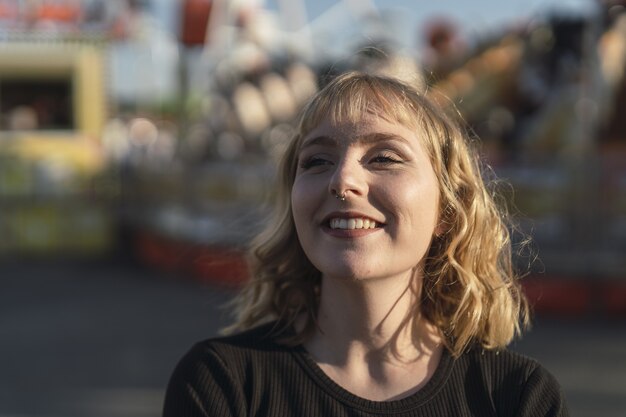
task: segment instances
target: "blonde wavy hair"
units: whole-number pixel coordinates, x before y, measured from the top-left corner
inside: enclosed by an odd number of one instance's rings
[[[512,266],[511,242],[504,209],[497,206],[481,175],[479,160],[470,145],[467,135],[453,119],[410,86],[394,79],[350,71],[335,78],[313,98],[302,111],[296,135],[289,144],[279,165],[274,216],[254,242],[249,255],[251,278],[234,301],[236,320],[225,332],[241,331],[271,320],[283,323],[279,330],[290,343],[301,343],[315,330],[321,274],[309,261],[300,245],[293,220],[290,196],[298,163],[297,157],[302,139],[325,119],[357,121],[368,113],[419,131],[439,182],[440,196],[439,221],[445,225],[445,233],[434,237],[425,262],[422,286],[416,314],[420,314],[439,329],[446,345],[453,355],[458,356],[472,343],[477,342],[487,349],[505,347],[528,323],[528,307]],[[303,319],[305,324],[300,331],[294,331],[295,319]]]

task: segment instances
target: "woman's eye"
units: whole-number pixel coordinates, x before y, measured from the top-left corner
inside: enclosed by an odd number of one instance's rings
[[[307,169],[319,166],[322,166],[330,164],[330,161],[326,159],[319,157],[312,157],[307,159],[303,160],[300,166],[303,169]]]
[[[386,154],[382,154],[376,156],[371,159],[371,162],[379,164],[390,164],[399,163],[402,161],[401,160],[394,156]]]

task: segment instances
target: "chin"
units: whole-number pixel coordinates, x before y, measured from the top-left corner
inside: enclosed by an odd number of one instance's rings
[[[321,269],[322,275],[330,278],[334,278],[359,282],[373,280],[383,278],[386,274],[376,273],[369,268],[363,268],[363,265],[353,266],[355,265],[347,265],[334,265],[331,267],[326,266],[325,268]]]
[[[366,279],[367,274],[360,268],[355,268],[349,265],[341,264],[343,265],[331,264],[333,265],[325,264],[320,265],[315,265],[316,267],[321,273],[323,277],[341,278],[342,279],[357,280]]]

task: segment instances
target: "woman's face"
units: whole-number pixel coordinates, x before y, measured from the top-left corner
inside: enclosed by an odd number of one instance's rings
[[[438,182],[430,161],[417,133],[404,126],[372,115],[367,115],[357,123],[344,122],[333,124],[327,119],[304,137],[298,155],[299,161],[291,196],[294,221],[301,246],[313,265],[321,271],[324,277],[350,278],[359,280],[383,278],[411,274],[413,269],[422,262],[427,252],[438,222],[439,193]],[[345,195],[345,201],[336,198],[335,194]]]

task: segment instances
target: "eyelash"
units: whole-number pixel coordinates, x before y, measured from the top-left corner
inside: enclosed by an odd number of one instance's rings
[[[394,164],[401,163],[402,161],[396,157],[390,154],[386,153],[381,153],[372,158],[371,161],[374,162],[384,164]]]
[[[328,161],[322,158],[314,156],[304,160],[301,162],[300,167],[305,170],[313,167],[316,166],[322,165],[328,162]]]
[[[386,153],[382,153],[377,155],[370,159],[369,161],[377,164],[388,165],[401,163],[402,161],[391,155]],[[331,162],[321,157],[314,156],[304,160],[300,163],[300,167],[305,170],[316,166],[325,165]]]

